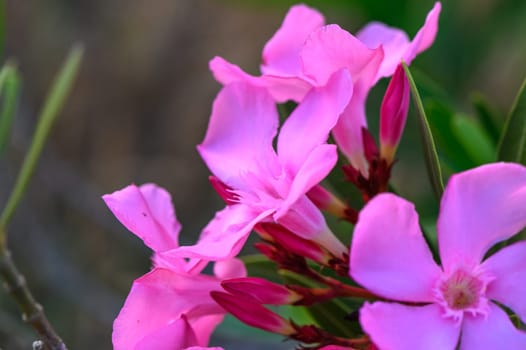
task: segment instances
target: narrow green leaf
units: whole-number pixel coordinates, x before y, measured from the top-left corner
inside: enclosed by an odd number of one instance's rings
[[[507,161],[526,164],[526,79],[525,79],[518,93],[506,120],[499,143],[497,160],[503,161]]]
[[[414,80],[409,69],[405,63],[402,64],[410,84],[414,103],[417,113],[416,113],[424,150],[424,155],[429,178],[436,195],[439,201],[444,189],[440,164],[435,144],[422,102]]]
[[[491,139],[494,144],[497,145],[499,140],[499,136],[502,128],[502,124],[503,118],[499,115],[495,109],[487,100],[481,93],[477,92],[471,96],[471,100],[482,126]]]
[[[38,160],[54,121],[59,114],[71,88],[81,60],[83,51],[82,47],[76,46],[70,52],[62,68],[56,77],[39,117],[38,123],[29,149],[26,155],[13,189],[9,197],[5,207],[0,217],[0,227],[5,229],[20,201],[25,191],[33,173]]]
[[[495,147],[485,132],[476,121],[465,116],[456,114],[451,121],[451,130],[462,145],[462,147],[469,155],[472,162],[477,166],[495,161],[496,152]]]
[[[0,110],[0,155],[4,152],[11,134],[11,130],[20,89],[20,80],[15,67],[9,64],[6,64],[0,73],[0,94],[3,99],[3,104]]]

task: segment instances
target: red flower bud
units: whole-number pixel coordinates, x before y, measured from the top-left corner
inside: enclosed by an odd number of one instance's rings
[[[216,302],[228,312],[246,324],[258,328],[274,333],[276,333],[288,336],[295,333],[295,330],[291,323],[282,317],[260,305],[252,298],[243,297],[222,292],[212,291],[211,296]]]
[[[233,295],[250,298],[254,298],[257,303],[261,304],[280,305],[291,304],[301,299],[301,296],[293,291],[279,284],[271,282],[262,278],[254,277],[247,277],[245,278],[237,278],[225,280],[221,283],[224,289]]]
[[[392,163],[396,149],[400,140],[402,132],[406,122],[408,112],[410,91],[409,83],[401,63],[397,68],[388,86],[381,106],[380,115],[380,132],[381,156],[390,164]]]
[[[321,210],[326,211],[334,215],[339,218],[345,218],[346,214],[347,206],[337,197],[332,193],[320,185],[315,185],[307,194],[308,198]]]
[[[332,257],[332,255],[326,250],[322,248],[319,244],[314,241],[302,238],[280,225],[271,223],[263,223],[259,226],[267,235],[271,236],[273,240],[288,251],[322,264],[327,264]]]

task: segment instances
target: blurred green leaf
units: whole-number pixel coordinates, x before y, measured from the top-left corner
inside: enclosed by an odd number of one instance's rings
[[[435,144],[423,105],[414,80],[409,69],[405,63],[402,63],[410,84],[414,103],[416,109],[417,119],[422,140],[425,160],[429,178],[436,195],[439,201],[444,189],[440,164]]]
[[[477,166],[495,161],[496,150],[490,139],[480,125],[476,121],[465,116],[456,114],[451,120],[451,129],[454,134],[461,144],[463,149],[467,152],[471,161]]]
[[[252,345],[262,347],[262,345],[269,347],[278,342],[283,340],[283,336],[265,331],[245,324],[230,314],[226,314],[224,320],[219,324],[213,335],[222,340],[226,339],[231,341],[236,340],[238,344],[240,340],[244,340]]]
[[[0,155],[4,152],[11,134],[11,129],[14,118],[20,87],[20,81],[18,73],[15,67],[8,62],[0,72],[0,95],[3,99],[3,103],[0,112]]]
[[[302,306],[290,305],[283,305],[278,307],[278,311],[281,316],[287,319],[293,320],[296,324],[303,325],[313,324],[317,324],[315,320],[314,320],[309,312],[306,307]]]
[[[438,248],[438,238],[436,228],[436,217],[425,216],[421,216],[420,221],[422,231],[427,242],[430,247],[434,257],[436,261],[439,261]]]
[[[503,161],[507,161],[526,164],[526,78],[521,86],[507,118],[500,140],[498,150],[498,160]]]
[[[474,166],[467,151],[463,148],[461,143],[457,138],[451,127],[453,123],[454,113],[451,109],[447,107],[442,103],[432,98],[425,99],[425,109],[427,112],[428,121],[433,135],[437,144],[439,157],[443,164],[453,172],[456,172],[468,169]]]
[[[487,100],[481,93],[477,92],[471,96],[471,100],[475,109],[477,116],[480,121],[482,126],[491,139],[494,145],[498,145],[499,137],[502,127],[502,123],[503,119],[501,117],[495,109]]]
[[[70,52],[64,64],[55,79],[39,117],[37,126],[29,149],[26,155],[13,189],[9,197],[5,207],[0,217],[0,228],[5,228],[13,215],[27,187],[52,126],[58,115],[70,91],[82,57],[83,49],[76,45]]]
[[[262,254],[254,254],[241,257],[241,259],[244,263],[247,269],[248,275],[252,277],[259,277],[264,278],[270,281],[278,283],[283,283],[282,277],[278,274],[277,269],[277,265]]]

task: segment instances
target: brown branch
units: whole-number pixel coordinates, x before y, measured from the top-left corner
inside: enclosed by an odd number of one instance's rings
[[[23,275],[18,270],[11,257],[11,254],[5,246],[0,251],[0,274],[4,280],[4,285],[8,293],[12,295],[22,312],[22,319],[31,326],[32,326],[42,340],[43,346],[37,347],[43,350],[68,350],[65,344],[55,331],[44,314],[43,308],[34,298],[30,291]]]

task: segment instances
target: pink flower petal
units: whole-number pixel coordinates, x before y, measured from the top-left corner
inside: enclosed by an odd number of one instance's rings
[[[300,76],[302,68],[299,54],[309,34],[314,30],[319,28],[324,25],[324,19],[323,15],[314,9],[304,5],[295,5],[290,8],[281,26],[271,39],[268,41],[263,50],[263,63],[261,69],[264,74],[284,76]]]
[[[136,350],[149,350],[153,349],[160,350],[164,350],[183,349],[189,346],[197,345],[197,339],[193,329],[192,328],[185,317],[182,317],[172,322],[168,325],[157,330],[149,334],[140,341],[137,344],[133,349]]]
[[[387,77],[392,75],[397,65],[400,63],[409,47],[410,43],[408,36],[403,30],[391,27],[379,22],[370,22],[356,34],[356,37],[365,44],[368,48],[373,49],[382,46],[384,50],[384,58],[378,72],[377,78]]]
[[[364,152],[362,132],[362,128],[367,127],[365,111],[365,106],[368,90],[363,85],[359,84],[354,87],[353,95],[350,102],[344,110],[332,132],[335,140],[338,145],[340,150],[346,157],[354,168],[359,169],[362,174],[368,176],[368,164],[365,158]]]
[[[488,298],[495,300],[511,309],[524,321],[526,321],[526,302],[524,297],[526,296],[526,242],[523,241],[504,248],[495,254],[489,257],[482,265],[482,269],[495,278],[489,285],[486,293]]]
[[[219,261],[214,264],[214,274],[218,279],[222,280],[227,279],[244,277],[247,275],[247,271],[245,265],[242,260],[235,258],[229,260]]]
[[[300,102],[312,86],[308,78],[304,77],[287,77],[272,75],[264,75],[260,77],[256,77],[246,73],[237,66],[230,63],[219,57],[215,57],[209,62],[209,67],[217,81],[225,85],[235,82],[245,82],[255,87],[265,88],[276,102],[281,103],[290,100]]]
[[[443,267],[446,272],[453,270],[457,265],[475,266],[480,262],[487,250],[495,244],[512,236],[526,226],[526,168],[520,165],[511,163],[496,163],[486,165],[452,176],[448,183],[441,201],[441,207],[437,225],[439,247]]]
[[[373,49],[382,46],[384,50],[385,55],[377,75],[377,80],[383,77],[388,77],[393,74],[398,64],[403,60],[409,65],[416,55],[430,47],[435,39],[438,27],[438,17],[442,6],[437,2],[429,13],[423,26],[419,31],[411,43],[405,32],[397,28],[390,27],[382,23],[376,22],[372,22],[368,24],[357,33],[356,37],[361,41],[369,48]]]
[[[212,113],[205,139],[198,149],[205,162],[214,175],[227,185],[237,189],[243,189],[244,184],[239,175],[249,171],[256,171],[262,167],[270,166],[277,161],[272,145],[273,139],[276,134],[278,125],[278,116],[275,103],[264,89],[254,87],[245,83],[233,83],[224,87],[220,92],[214,102]]]
[[[313,187],[318,184],[328,175],[335,165],[337,161],[337,152],[336,145],[322,144],[312,150],[301,166],[297,171],[294,178],[287,197],[274,216],[277,219],[287,212],[291,206],[302,196],[303,196]]]
[[[215,217],[205,228],[201,234],[199,241],[194,246],[183,246],[165,253],[167,256],[180,258],[185,257],[198,258],[211,261],[225,260],[233,257],[237,255],[243,246],[255,224],[272,214],[275,209],[271,209],[257,213],[253,211],[248,207],[241,204],[229,206],[217,213]]]
[[[215,330],[218,325],[222,322],[224,318],[224,314],[211,314],[209,315],[203,315],[190,319],[190,323],[195,332],[197,340],[197,344],[204,346],[208,345],[212,334]],[[213,347],[212,349],[222,349]],[[204,347],[204,349],[209,349],[208,347]]]
[[[375,82],[379,67],[384,57],[383,48],[379,47],[375,49],[369,49],[359,40],[346,31],[335,25],[327,25],[313,32],[308,39],[302,52],[302,57],[305,75],[315,80],[319,85],[323,85],[334,72],[342,68],[347,68],[353,78],[354,89],[352,98],[333,130],[333,134],[337,143],[341,150],[355,168],[360,169],[365,176],[367,172],[367,167],[364,163],[363,152],[363,146],[361,134],[361,127],[366,126],[365,109],[365,102],[369,91]]]
[[[515,328],[507,314],[499,307],[490,302],[490,310],[487,318],[479,316],[473,316],[466,314],[463,321],[462,333],[460,346],[460,350],[500,349],[513,350],[519,350],[526,349],[526,333]]]
[[[166,269],[155,269],[138,279],[134,283],[124,305],[114,323],[112,337],[115,350],[126,350],[131,349],[145,337],[167,326],[182,315],[187,313],[204,314],[220,314],[224,313],[210,297],[210,290],[221,290],[218,280],[207,276],[187,276],[178,274]],[[210,334],[212,330],[200,329],[201,332]]]
[[[302,238],[316,242],[322,247],[336,256],[341,256],[349,251],[334,234],[327,225],[325,218],[319,209],[305,196],[301,196],[289,209],[280,216],[274,216],[275,221],[290,231]]]
[[[269,75],[265,75],[260,78],[262,80],[262,84],[277,103],[282,103],[291,100],[298,103],[302,101],[307,93],[312,89],[312,83],[307,77],[284,77]]]
[[[331,24],[320,28],[311,33],[302,50],[301,55],[305,75],[315,80],[319,86],[324,86],[333,73],[343,68],[347,68],[351,75],[354,82],[361,80],[365,81],[369,87],[372,85],[383,57],[383,51],[381,48],[375,49],[369,49],[359,40],[337,25]]]
[[[324,87],[313,89],[297,107],[292,113],[281,128],[277,146],[279,157],[289,174],[295,175],[303,164],[314,148],[327,141],[330,132],[338,120],[339,117],[350,100],[353,89],[352,80],[348,72],[344,68],[335,73]]]
[[[423,26],[418,32],[411,43],[410,50],[405,54],[404,60],[409,64],[414,58],[418,54],[426,50],[431,46],[435,39],[438,29],[438,23],[439,17],[441,10],[441,2],[436,2],[434,6],[427,16],[425,22]]]
[[[178,236],[181,226],[175,216],[170,194],[163,189],[153,184],[146,184],[139,187],[132,185],[111,194],[104,195],[103,199],[108,207],[122,224],[129,230],[144,241],[146,245],[156,252],[160,252],[178,247]]]
[[[286,210],[280,210],[273,218],[278,223],[302,238],[309,239],[313,239],[322,232],[329,230],[324,217],[320,210],[305,196],[301,196],[292,205],[287,207]]]
[[[441,271],[434,261],[431,253],[424,239],[419,226],[418,217],[413,205],[401,198],[391,194],[380,194],[371,200],[361,211],[354,231],[350,253],[350,275],[359,283],[374,293],[384,297],[396,300],[418,302],[430,302],[434,300],[432,289],[440,275]]]
[[[442,316],[442,311],[438,305],[434,304],[423,306],[409,306],[393,303],[376,302],[372,304],[365,303],[360,312],[360,322],[364,330],[380,350],[406,350],[410,349],[441,350],[455,350],[461,328],[454,322]],[[486,349],[482,347],[477,349]]]

